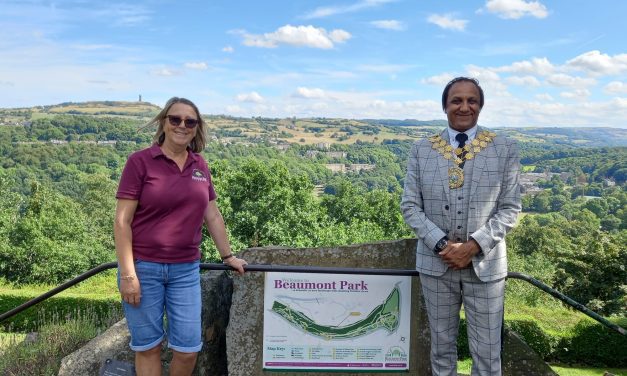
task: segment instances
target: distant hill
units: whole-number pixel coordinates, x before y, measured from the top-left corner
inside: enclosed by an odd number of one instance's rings
[[[627,146],[627,129],[601,127],[595,128],[591,127],[587,128],[565,128],[560,127],[542,128],[537,128],[499,128],[498,131],[511,136],[523,142],[528,142],[543,143],[576,147],[600,147]]]
[[[413,119],[397,120],[399,119],[362,119],[359,121],[373,125],[394,126],[447,126],[447,120],[431,120],[425,121]]]
[[[156,115],[162,108],[148,102],[103,101],[77,102],[66,102],[54,105],[37,106],[29,108],[7,109],[0,109],[0,115],[30,115],[36,118],[38,115],[51,114],[98,115],[118,115],[143,117]]]
[[[265,140],[282,143],[317,144],[352,144],[356,142],[382,143],[394,140],[414,140],[432,135],[447,126],[446,120],[388,119],[346,119],[319,117],[311,118],[270,118],[256,117],[248,118],[211,114],[204,115],[208,125],[210,134],[227,143],[255,143]],[[103,101],[79,102],[68,102],[55,105],[37,106],[30,108],[6,109],[0,108],[0,125],[23,125],[34,120],[62,114],[101,117],[119,117],[135,119],[145,122],[162,110],[159,106],[146,102]],[[534,127],[523,128],[505,127],[493,127],[496,132],[510,136],[524,143],[531,143],[542,147],[543,144],[573,147],[596,147],[627,146],[627,129],[615,128],[579,128],[557,127],[546,128]]]

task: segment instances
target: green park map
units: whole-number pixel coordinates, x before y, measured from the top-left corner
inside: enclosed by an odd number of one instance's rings
[[[317,323],[312,319],[306,315],[278,301],[274,301],[272,311],[276,313],[292,324],[310,334],[328,340],[345,339],[349,339],[369,334],[382,327],[390,332],[395,331],[399,325],[400,301],[400,293],[399,288],[395,286],[384,302],[376,307],[363,319],[344,326],[322,325]]]

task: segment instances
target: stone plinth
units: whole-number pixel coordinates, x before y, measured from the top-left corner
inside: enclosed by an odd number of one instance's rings
[[[239,255],[252,264],[265,264],[305,266],[392,269],[414,269],[416,240],[400,240],[377,243],[325,248],[296,249],[286,248],[252,248],[244,251]],[[234,288],[229,325],[227,331],[227,340],[228,372],[229,376],[239,376],[286,375],[283,373],[262,370],[263,340],[264,274],[252,272],[240,277],[233,277]],[[421,297],[418,278],[412,278],[411,336],[410,341],[411,350],[409,375],[430,375],[429,346],[429,334],[426,314]],[[298,372],[299,376],[337,375],[337,372]],[[372,376],[381,374],[365,372],[358,375]]]

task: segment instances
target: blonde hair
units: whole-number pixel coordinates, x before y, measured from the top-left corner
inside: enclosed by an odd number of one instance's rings
[[[159,145],[162,145],[165,139],[165,135],[164,128],[168,113],[170,109],[174,104],[181,103],[189,106],[193,108],[196,114],[198,121],[197,129],[195,137],[192,140],[189,145],[190,148],[193,152],[198,153],[202,152],[206,146],[206,131],[207,125],[201,116],[198,107],[191,101],[189,99],[177,97],[171,97],[166,103],[163,109],[152,119],[144,127],[149,127],[156,126],[157,128],[155,135],[153,137],[153,141]]]

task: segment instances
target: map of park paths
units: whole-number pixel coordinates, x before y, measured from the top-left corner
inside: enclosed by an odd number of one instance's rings
[[[392,332],[398,328],[399,323],[400,301],[400,291],[396,285],[393,290],[382,304],[373,309],[367,317],[361,320],[345,326],[331,326],[318,324],[313,320],[301,312],[297,311],[282,303],[277,301],[273,303],[272,310],[289,322],[302,329],[306,332],[315,336],[321,337],[327,340],[348,339],[368,334],[380,328],[384,328],[390,332]]]

